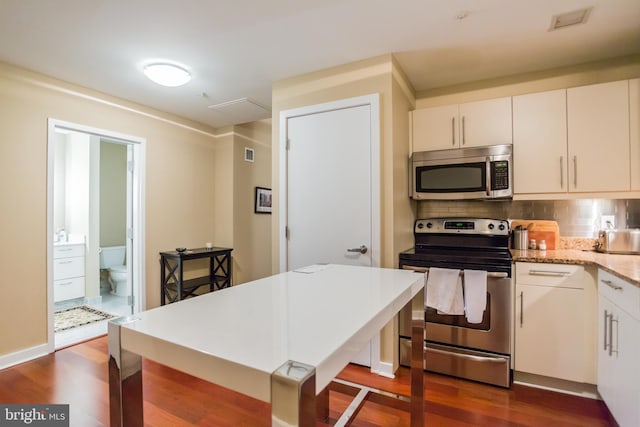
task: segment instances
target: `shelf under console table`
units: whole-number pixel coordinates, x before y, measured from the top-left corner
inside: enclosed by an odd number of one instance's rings
[[[213,248],[204,248],[188,249],[182,252],[174,251],[160,252],[161,274],[161,305],[178,301],[197,295],[195,291],[204,286],[209,286],[209,293],[219,289],[230,287],[232,283],[232,248],[211,247]],[[209,258],[209,275],[184,280],[184,262],[191,260],[204,259]]]

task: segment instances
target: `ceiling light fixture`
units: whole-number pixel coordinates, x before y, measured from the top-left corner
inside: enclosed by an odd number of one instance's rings
[[[153,63],[155,64],[150,64],[144,67],[144,74],[152,81],[160,85],[170,87],[176,87],[181,86],[190,81],[191,77],[190,73],[185,69],[176,65],[165,63]]]

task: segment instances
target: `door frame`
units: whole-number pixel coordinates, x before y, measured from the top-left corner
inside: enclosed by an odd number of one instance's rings
[[[53,216],[54,208],[53,204],[55,153],[55,137],[56,129],[62,129],[110,139],[120,141],[129,145],[133,148],[133,157],[134,165],[132,179],[133,202],[131,208],[132,221],[131,225],[132,238],[132,272],[134,303],[133,307],[134,313],[144,310],[146,298],[145,290],[142,285],[145,281],[145,240],[144,236],[145,224],[145,182],[146,140],[143,138],[51,118],[48,119],[47,156],[47,305],[48,309],[47,318],[47,329],[48,333],[47,348],[48,353],[55,351],[54,316],[53,258],[53,249],[54,223]],[[131,236],[128,234],[126,239],[130,240]]]
[[[356,107],[369,106],[370,110],[370,136],[371,206],[371,261],[373,267],[379,267],[381,258],[381,167],[380,144],[380,94],[371,94],[336,101],[280,111],[279,158],[279,230],[278,234],[279,244],[279,269],[281,273],[288,271],[288,250],[286,228],[288,224],[288,193],[287,189],[288,177],[288,158],[287,154],[288,140],[288,121],[294,118]],[[380,332],[370,340],[370,368],[371,372],[387,376],[393,376],[386,365],[381,362],[380,355]]]
[[[287,184],[288,180],[288,159],[287,152],[288,130],[288,120],[298,117],[344,109],[365,106],[370,106],[370,143],[371,153],[370,157],[371,177],[371,252],[372,266],[379,267],[381,256],[380,248],[381,236],[381,178],[380,143],[380,94],[371,94],[362,96],[281,111],[280,115],[279,156],[279,230],[278,234],[279,244],[279,269],[281,273],[287,271],[287,243],[286,228],[288,224],[288,214],[287,210],[288,202]]]

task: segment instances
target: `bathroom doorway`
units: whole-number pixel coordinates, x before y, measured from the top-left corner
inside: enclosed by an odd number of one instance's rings
[[[56,350],[106,333],[108,319],[133,314],[141,310],[144,299],[142,285],[143,263],[142,208],[144,139],[66,122],[50,119],[48,141],[49,158],[48,187],[48,244],[49,346]]]

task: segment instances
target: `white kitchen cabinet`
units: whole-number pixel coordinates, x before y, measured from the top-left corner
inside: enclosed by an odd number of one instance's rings
[[[420,109],[412,111],[413,135],[413,152],[445,149],[473,147],[507,144],[512,144],[512,120],[511,97],[500,98],[460,104]]]
[[[582,266],[574,265],[517,262],[516,267],[515,347],[514,355],[516,371],[577,382],[593,384],[596,382],[596,335],[594,331],[596,326],[596,289],[594,276]]]
[[[567,123],[569,170],[569,190],[577,192],[630,191],[630,166],[629,155],[630,151],[629,124],[629,80],[571,88],[567,89]]]
[[[629,81],[629,96],[630,118],[630,139],[631,189],[635,191],[640,191],[640,79],[633,79]]]
[[[568,184],[566,94],[566,89],[529,94],[513,97],[513,144],[514,166],[514,194],[539,193],[556,193],[567,192]]]
[[[75,298],[83,297],[85,294],[85,267],[84,244],[64,244],[54,246],[53,265],[54,287],[54,302],[62,301]]]
[[[640,343],[638,339],[640,335],[640,289],[600,269],[598,275],[599,310],[598,343],[598,391],[619,425],[623,427],[640,425],[640,372],[637,365],[640,358]]]

